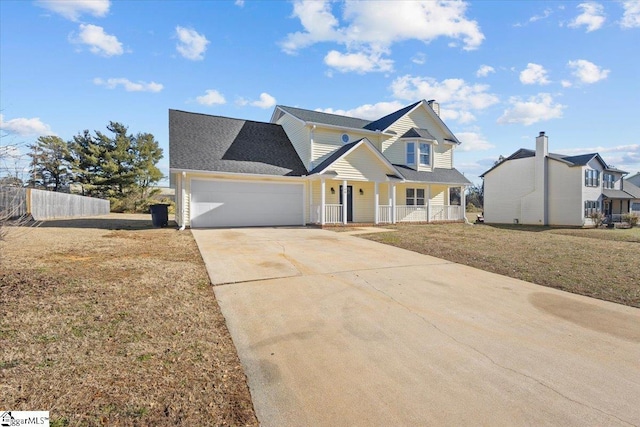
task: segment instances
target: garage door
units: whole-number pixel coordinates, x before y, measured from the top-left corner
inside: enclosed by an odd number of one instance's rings
[[[200,180],[191,180],[191,202],[190,207],[191,227],[273,226],[280,225],[302,225],[304,220],[303,203],[303,184],[255,182],[243,182]]]

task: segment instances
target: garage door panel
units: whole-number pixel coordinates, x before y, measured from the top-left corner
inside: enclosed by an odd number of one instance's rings
[[[303,221],[303,184],[293,184],[217,181],[193,180],[191,187],[191,226],[195,228],[200,227],[255,226],[281,225],[301,225]]]

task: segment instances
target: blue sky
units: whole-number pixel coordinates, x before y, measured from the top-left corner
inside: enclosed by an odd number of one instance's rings
[[[110,120],[128,124],[130,132],[152,132],[166,153],[160,167],[168,175],[168,108],[269,122],[275,104],[279,104],[374,119],[421,99],[440,101],[443,119],[462,142],[454,157],[455,166],[474,182],[501,155],[508,155],[522,147],[533,148],[538,131],[547,131],[551,151],[568,155],[598,151],[609,164],[633,173],[640,171],[640,1],[479,1],[475,2],[397,1],[154,1],[62,0],[0,1],[0,103],[2,146],[30,143],[42,134],[55,134],[66,140],[84,129],[103,131]]]

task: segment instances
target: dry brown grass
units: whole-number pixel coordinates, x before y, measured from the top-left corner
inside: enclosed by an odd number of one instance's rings
[[[399,225],[394,227],[397,231],[393,233],[383,233],[361,236],[366,238],[504,275],[550,287],[640,308],[640,228],[625,230],[565,229],[542,227],[447,224],[431,225]]]
[[[0,337],[3,349],[0,359],[0,401],[6,410],[49,410],[55,425],[257,425],[244,373],[210,285],[205,268],[190,232],[179,232],[174,229],[151,229],[149,215],[138,216],[112,215],[108,218],[49,222],[37,228],[23,230],[0,245]]]

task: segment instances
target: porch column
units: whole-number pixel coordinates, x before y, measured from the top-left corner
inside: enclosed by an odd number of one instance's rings
[[[325,224],[325,198],[326,198],[325,194],[326,186],[325,180],[323,177],[321,180],[321,187],[320,191],[321,195],[320,206],[320,224],[323,225]]]
[[[186,225],[186,208],[185,203],[186,205],[186,172],[182,172],[182,175],[180,180],[181,184],[180,193],[180,197],[181,213],[180,211],[181,221],[180,228],[183,229]]]
[[[393,224],[395,224],[397,215],[396,210],[396,190],[395,183],[390,183],[391,187],[391,213],[392,217],[391,219]]]
[[[374,224],[378,225],[379,221],[379,186],[377,181],[375,182],[374,183]]]
[[[309,218],[311,223],[314,223],[315,217],[314,219],[315,214],[313,211],[313,182],[314,181],[310,180],[308,181],[309,185],[308,200],[309,201],[308,206],[309,204]]]
[[[347,189],[347,181],[343,179],[342,184],[342,210],[343,224],[346,225],[347,223],[347,209],[348,205],[347,194],[348,196]]]
[[[466,222],[466,187],[462,186],[460,190],[461,194],[461,210],[462,218],[459,219],[464,219]]]
[[[446,220],[450,220],[450,211],[451,201],[450,188],[452,187],[447,187],[446,202]]]
[[[431,201],[431,186],[429,183],[426,188],[426,197],[427,201],[426,205],[427,213],[427,222],[431,222],[431,217],[430,213],[431,213],[430,207]]]

